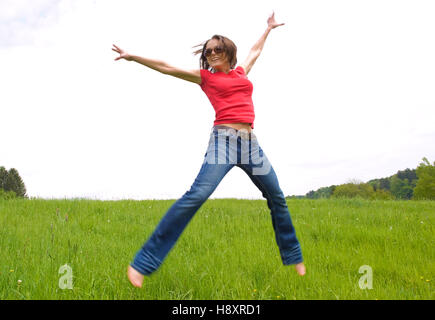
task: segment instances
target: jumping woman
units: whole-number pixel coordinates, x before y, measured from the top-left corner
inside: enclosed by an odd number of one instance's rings
[[[272,29],[284,25],[275,23],[274,12],[267,20],[267,29],[250,51],[246,60],[236,67],[237,59],[237,48],[231,40],[221,35],[216,35],[202,44],[195,54],[200,54],[200,70],[183,70],[162,61],[131,55],[114,44],[112,50],[120,54],[114,61],[122,59],[133,61],[165,74],[198,84],[208,97],[216,113],[216,117],[210,136],[209,144],[199,173],[190,189],[170,207],[152,234],[135,256],[127,271],[128,279],[134,287],[141,287],[145,275],[150,275],[159,267],[193,216],[210,196],[227,173],[235,166],[243,170],[262,193],[270,210],[276,240],[282,261],[284,265],[294,265],[297,273],[302,276],[306,272],[299,243],[291,219],[284,195],[279,185],[277,177],[269,161],[261,148],[253,131],[255,114],[252,99],[253,86],[247,76],[262,51],[267,37]]]

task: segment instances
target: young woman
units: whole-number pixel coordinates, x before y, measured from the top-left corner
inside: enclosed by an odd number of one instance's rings
[[[269,161],[261,148],[253,131],[255,114],[251,96],[253,87],[247,76],[262,50],[266,39],[271,30],[284,24],[275,23],[274,12],[267,20],[268,26],[265,32],[252,48],[246,60],[236,68],[237,58],[237,48],[231,40],[223,36],[216,35],[204,43],[194,54],[201,54],[200,60],[201,70],[183,70],[161,61],[132,55],[114,45],[113,50],[121,55],[114,60],[124,59],[137,62],[162,73],[198,84],[208,97],[217,114],[210,136],[210,140],[201,169],[191,188],[170,207],[151,236],[138,252],[127,270],[127,275],[132,285],[141,288],[145,274],[149,275],[159,267],[193,216],[213,192],[226,174],[235,166],[244,170],[262,193],[270,210],[277,244],[284,265],[294,265],[298,275],[304,275],[306,271],[303,261],[300,245],[296,236],[284,195],[280,188],[276,175]]]

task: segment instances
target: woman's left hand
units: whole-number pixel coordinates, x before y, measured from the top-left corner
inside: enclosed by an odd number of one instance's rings
[[[276,22],[274,16],[274,11],[270,17],[269,17],[267,21],[268,25],[269,28],[272,29],[276,28],[276,27],[284,25],[284,23],[279,24],[277,23]]]

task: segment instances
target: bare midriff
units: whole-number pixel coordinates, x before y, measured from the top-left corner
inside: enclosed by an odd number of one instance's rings
[[[252,131],[250,123],[226,123],[224,124],[220,124],[218,125],[227,126],[233,128],[237,130],[239,130],[243,129],[249,131],[247,132],[251,132]]]

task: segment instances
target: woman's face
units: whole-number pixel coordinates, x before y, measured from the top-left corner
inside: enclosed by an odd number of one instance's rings
[[[225,53],[223,50],[221,53],[217,53],[213,50],[210,56],[206,57],[208,63],[213,69],[218,70],[228,68],[229,64]],[[214,48],[219,47],[223,48],[223,46],[219,40],[215,39],[210,39],[212,40],[209,40],[206,46],[206,50],[208,49],[216,49]]]

